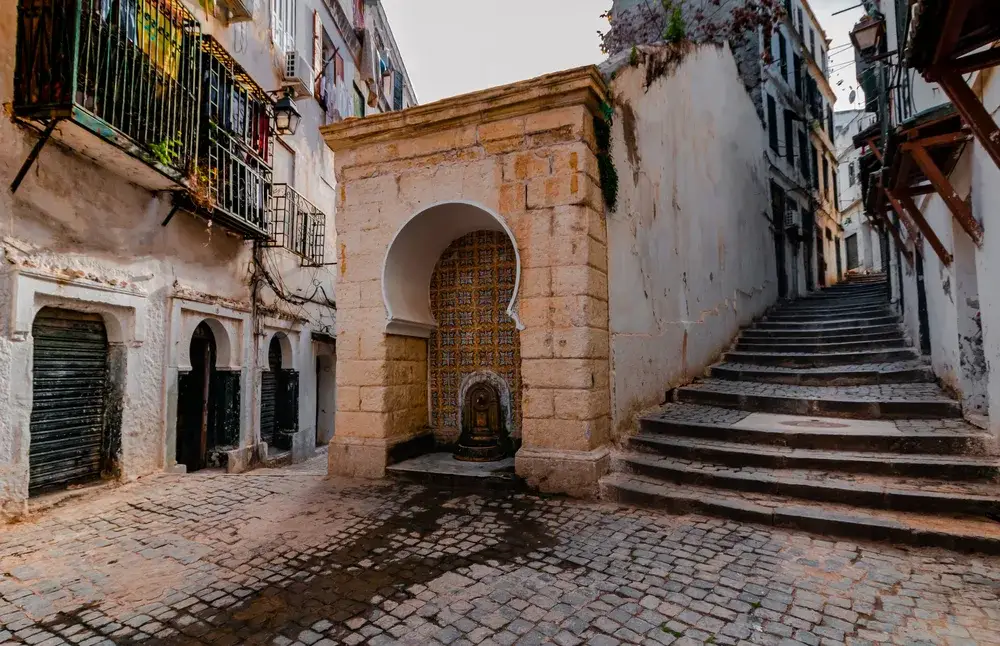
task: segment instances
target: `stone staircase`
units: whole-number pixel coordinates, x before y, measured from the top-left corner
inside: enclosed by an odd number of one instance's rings
[[[840,536],[1000,553],[1000,524],[988,518],[1000,510],[1000,466],[994,438],[963,420],[961,406],[937,386],[929,366],[907,342],[889,306],[883,276],[852,279],[807,298],[783,304],[742,332],[734,348],[699,381],[670,392],[667,406],[640,421],[640,431],[614,459],[612,472],[601,483],[605,498],[680,513],[698,512]]]

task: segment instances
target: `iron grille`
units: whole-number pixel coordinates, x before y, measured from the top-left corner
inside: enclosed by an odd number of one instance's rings
[[[202,41],[203,56],[202,71],[203,78],[201,123],[194,199],[197,205],[210,212],[209,217],[249,237],[263,238],[267,232],[271,201],[272,171],[271,166],[273,105],[269,96],[214,38],[206,36]]]
[[[197,143],[201,32],[200,25],[180,0],[19,0],[13,106],[16,116],[43,121],[66,117],[178,180],[184,177],[195,157]]]
[[[268,230],[269,237],[268,246],[283,247],[302,257],[304,266],[321,266],[324,262],[325,234],[325,214],[290,186],[286,184],[274,184],[272,196],[272,210]]]

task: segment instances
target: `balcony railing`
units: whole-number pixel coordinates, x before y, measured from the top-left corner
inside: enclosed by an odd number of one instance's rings
[[[201,28],[181,0],[19,0],[13,106],[16,117],[47,123],[59,120],[69,120],[139,159],[175,183],[184,180],[196,155],[201,75]]]
[[[286,184],[275,184],[273,187],[271,217],[268,229],[269,239],[266,245],[285,248],[302,257],[304,266],[320,266],[324,264],[325,235],[325,214],[291,187]]]
[[[202,40],[202,68],[205,82],[202,88],[202,107],[192,197],[196,211],[250,238],[266,238],[271,204],[272,102],[269,96],[214,38],[206,36]]]

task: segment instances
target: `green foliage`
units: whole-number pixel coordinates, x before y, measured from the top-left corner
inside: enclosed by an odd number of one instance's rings
[[[669,16],[667,26],[663,35],[663,39],[669,43],[675,44],[686,39],[687,35],[686,30],[686,25],[682,13],[681,7],[673,5],[672,0],[663,0],[664,8]]]
[[[674,637],[678,638],[682,637],[682,633],[672,629],[668,627],[669,626],[665,623],[660,626],[662,631],[671,635]]]
[[[614,107],[607,102],[603,102],[600,107],[600,114],[594,117],[595,136],[598,150],[597,158],[602,192],[606,206],[612,212],[616,209],[619,186],[618,175],[611,154],[611,128],[613,123]]]
[[[183,144],[182,140],[179,138],[180,132],[177,137],[149,145],[149,149],[156,161],[162,165],[167,166],[173,166],[180,156],[180,150]]]
[[[629,60],[629,64],[633,67],[637,67],[640,61],[637,46],[633,45],[630,55]]]

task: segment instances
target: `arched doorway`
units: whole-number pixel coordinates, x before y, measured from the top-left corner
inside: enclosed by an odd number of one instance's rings
[[[179,375],[176,462],[185,465],[189,473],[206,467],[208,452],[216,446],[214,393],[213,386],[216,371],[217,347],[215,336],[207,322],[203,321],[195,328],[190,344],[191,371]]]
[[[462,385],[478,375],[495,375],[504,382],[506,391],[510,393],[510,416],[499,416],[494,419],[502,422],[497,439],[507,452],[520,427],[521,413],[520,400],[521,378],[520,342],[516,322],[508,312],[516,285],[516,258],[510,238],[503,231],[481,230],[458,237],[443,251],[435,267],[430,284],[430,310],[437,325],[428,338],[428,355],[430,386],[430,421],[440,444],[457,444],[469,429],[464,428],[461,401]]]
[[[268,369],[262,373],[260,414],[261,426],[261,441],[267,444],[270,452],[282,452],[291,450],[293,437],[298,427],[298,374],[291,366],[291,345],[287,335],[278,331],[270,340],[267,353]]]
[[[109,386],[109,345],[104,321],[100,315],[47,307],[37,313],[33,323],[32,409],[30,419],[29,474],[29,495],[101,478],[114,458],[106,422],[106,415]]]

